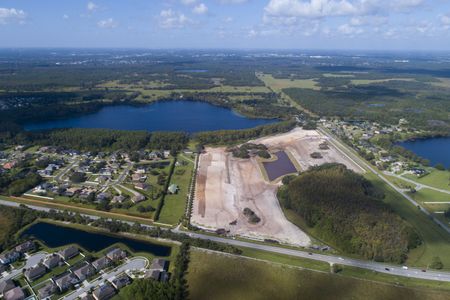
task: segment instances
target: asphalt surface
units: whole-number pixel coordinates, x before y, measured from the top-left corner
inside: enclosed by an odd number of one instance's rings
[[[25,266],[13,270],[0,280],[1,281],[15,278],[16,277],[21,274],[23,269],[27,269],[32,267],[36,265],[42,260],[46,257],[47,253],[40,252],[38,253],[32,254],[26,261]]]
[[[412,268],[405,269],[401,266],[354,259],[332,255],[312,253],[307,251],[292,249],[249,242],[210,235],[201,234],[177,229],[174,229],[173,232],[185,234],[193,238],[208,240],[220,243],[229,244],[234,246],[243,247],[269,252],[320,261],[332,264],[339,264],[349,266],[357,267],[382,273],[407,277],[450,282],[450,272],[428,271],[424,272],[420,269]],[[21,204],[14,202],[0,199],[0,204],[4,205],[17,207]],[[48,211],[51,209],[32,205],[26,205],[30,208],[42,211]],[[99,217],[85,214],[81,215],[96,219]],[[151,226],[142,224],[142,226],[149,227],[153,227]],[[132,224],[134,223],[123,221],[126,223]],[[168,229],[160,228],[166,230]]]

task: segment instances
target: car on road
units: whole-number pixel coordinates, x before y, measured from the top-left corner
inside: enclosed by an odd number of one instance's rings
[[[406,266],[402,266],[402,269],[407,270],[408,270],[408,267]]]
[[[385,269],[386,271],[390,271],[390,269],[386,267]]]
[[[313,255],[313,253],[309,252],[308,255]]]
[[[420,270],[423,272],[426,272],[426,270],[424,269]]]

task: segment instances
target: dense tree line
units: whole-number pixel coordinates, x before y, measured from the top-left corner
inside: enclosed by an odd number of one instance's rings
[[[4,194],[12,196],[18,196],[29,190],[37,185],[42,182],[42,178],[32,170],[28,168],[24,168],[23,170],[17,173],[8,173],[0,175],[0,194]]]
[[[348,169],[344,165],[334,164],[327,164],[319,167],[314,167],[300,175],[280,190],[281,203],[285,207],[294,211],[304,220],[308,227],[314,228],[314,232],[322,239],[329,242],[345,252],[360,255],[367,259],[400,263],[406,259],[409,250],[416,247],[421,243],[417,234],[408,224],[395,214],[381,200],[384,194],[373,186],[370,181]]]
[[[263,136],[270,135],[278,133],[283,133],[293,129],[296,125],[296,121],[286,121],[282,122],[260,126],[254,128],[242,130],[223,130],[217,131],[203,132],[196,134],[194,138],[198,143],[202,145],[211,144],[230,144]]]
[[[31,223],[36,220],[38,216],[35,212],[31,210],[12,208],[8,207],[0,206],[0,217],[3,221],[2,224],[7,224],[7,226],[1,228],[2,232],[3,238],[0,242],[0,253],[6,249],[11,247],[18,243],[18,241],[21,239],[15,235],[19,231],[25,226]]]

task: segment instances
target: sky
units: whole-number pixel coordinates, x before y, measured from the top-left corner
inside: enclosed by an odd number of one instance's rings
[[[0,0],[0,47],[65,47],[88,48],[153,48],[160,49],[173,48],[290,49],[323,49],[332,50],[347,49],[370,50],[450,50],[450,0],[158,0],[95,0],[91,1],[75,0]]]

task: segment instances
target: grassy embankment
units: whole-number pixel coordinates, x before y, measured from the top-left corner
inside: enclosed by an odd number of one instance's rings
[[[215,299],[356,299],[434,299],[447,299],[450,295],[449,291],[435,291],[423,288],[421,290],[403,287],[396,285],[352,278],[352,271],[348,271],[349,276],[304,270],[293,267],[229,256],[193,251],[191,255],[191,259],[187,278],[190,289],[190,295],[192,299],[209,299],[213,294]],[[388,278],[391,282],[395,282],[395,278]],[[347,271],[345,267],[343,273]]]
[[[189,157],[180,154],[178,157],[177,164],[171,177],[171,181],[169,185],[175,184],[179,187],[179,191],[175,194],[167,194],[164,200],[164,204],[161,211],[159,222],[173,225],[177,224],[183,216],[185,212],[186,208],[186,198],[188,197],[189,187],[194,166],[195,157]]]

